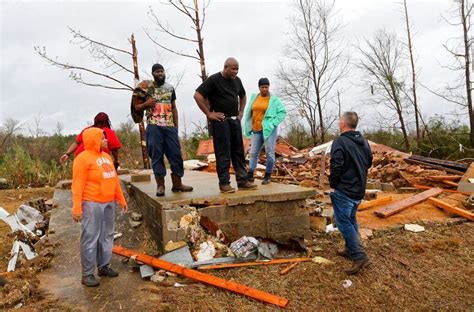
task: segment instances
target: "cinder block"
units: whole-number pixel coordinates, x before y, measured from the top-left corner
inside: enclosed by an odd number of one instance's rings
[[[392,184],[394,183],[381,183],[382,189],[381,187],[382,191],[388,192],[392,192],[396,191],[396,187]]]
[[[199,208],[198,211],[200,215],[208,217],[211,220],[217,223],[228,222],[232,222],[232,216],[233,212],[231,211],[236,208],[235,207],[231,207],[224,205],[219,205],[215,206],[211,206],[203,208]]]
[[[266,216],[272,218],[270,217],[283,216],[288,216],[303,215],[307,214],[305,207],[305,201],[301,200],[293,200],[291,201],[266,203]]]
[[[151,175],[149,174],[133,174],[130,176],[131,182],[151,182]]]
[[[279,217],[269,218],[267,221],[267,226],[269,234],[283,232],[295,232],[299,230],[307,230],[310,228],[309,223],[309,215],[307,214],[305,215],[296,216],[290,217],[291,216],[283,217]]]

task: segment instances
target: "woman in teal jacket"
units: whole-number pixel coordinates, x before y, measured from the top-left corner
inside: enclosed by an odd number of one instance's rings
[[[266,158],[267,162],[266,166],[265,175],[262,184],[269,184],[271,180],[271,175],[274,167],[275,159],[275,147],[278,134],[278,126],[284,119],[286,115],[286,110],[281,100],[276,96],[270,94],[269,89],[270,84],[268,78],[261,78],[258,83],[260,93],[252,95],[246,109],[245,120],[245,124],[244,128],[246,137],[251,138],[251,145],[249,166],[248,177],[249,181],[253,183],[253,177],[257,164],[260,151],[263,145],[265,146]]]

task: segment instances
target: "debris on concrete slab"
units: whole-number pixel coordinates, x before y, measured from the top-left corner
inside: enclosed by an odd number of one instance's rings
[[[414,195],[397,202],[392,203],[386,206],[379,210],[375,211],[375,214],[379,217],[385,218],[397,213],[405,209],[415,205],[424,201],[431,197],[441,194],[443,190],[439,188],[434,188],[424,192]]]
[[[421,232],[425,231],[425,227],[422,226],[417,224],[405,224],[404,227],[405,230],[417,233],[417,232]]]

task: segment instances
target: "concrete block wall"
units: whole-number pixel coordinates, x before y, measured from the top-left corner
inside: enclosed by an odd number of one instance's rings
[[[285,241],[289,238],[294,236],[309,237],[310,226],[309,214],[304,207],[305,199],[294,199],[277,202],[259,201],[251,203],[244,203],[233,205],[224,204],[198,208],[198,212],[214,221],[231,241],[235,240],[245,235],[272,238],[276,240]],[[150,197],[132,185],[130,189],[130,199],[143,215],[145,223],[151,233],[152,237],[162,249],[169,240],[176,241],[185,239],[186,231],[178,226],[180,219],[191,211],[191,207],[183,203],[161,203]]]

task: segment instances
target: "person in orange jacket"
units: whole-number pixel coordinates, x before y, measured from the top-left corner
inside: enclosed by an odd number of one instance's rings
[[[82,269],[82,284],[91,287],[99,285],[99,281],[95,278],[94,273],[96,266],[98,267],[98,276],[115,277],[119,274],[109,266],[112,254],[115,212],[115,200],[119,203],[125,213],[128,209],[111,156],[103,151],[107,146],[106,132],[99,128],[92,127],[83,131],[83,137],[85,150],[76,157],[73,163],[73,178],[72,183],[73,203],[72,212],[74,221],[81,222],[81,228],[80,249]]]

